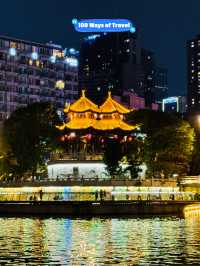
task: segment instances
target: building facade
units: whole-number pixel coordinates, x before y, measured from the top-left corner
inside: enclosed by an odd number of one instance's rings
[[[140,53],[139,42],[137,37],[137,33],[124,32],[122,33],[113,33],[93,35],[89,36],[82,41],[80,50],[79,73],[79,89],[86,89],[89,97],[94,101],[99,104],[105,99],[109,89],[113,95],[122,96],[124,89],[129,89],[140,90],[143,85],[140,81],[143,76],[142,70],[140,64]]]
[[[89,96],[92,100],[100,104],[102,100],[106,98],[108,90],[112,91],[112,94],[116,96],[122,97],[125,91],[130,91],[145,99],[145,106],[150,109],[155,100],[156,84],[159,84],[159,80],[156,81],[157,75],[155,75],[156,71],[156,65],[154,53],[141,47],[141,45],[138,31],[135,33],[126,32],[116,33],[112,33],[93,35],[89,36],[82,41],[80,52],[79,73],[79,92],[82,88],[86,89]]]
[[[157,103],[161,103],[163,99],[168,97],[168,72],[166,68],[156,66],[158,67],[155,68],[154,81],[155,79],[154,90],[155,100]]]
[[[200,35],[197,36],[191,40],[187,41],[187,77],[188,83],[187,92],[187,96],[188,112],[191,113],[196,112],[200,112]]]
[[[187,111],[187,103],[186,96],[175,96],[171,97],[168,97],[163,99],[162,102],[162,111],[164,112],[168,112],[172,113],[177,112],[183,114],[185,114]]]
[[[155,101],[155,89],[154,91],[155,83],[155,65],[156,67],[155,61],[155,57],[153,52],[146,49],[141,49],[141,64],[143,71],[144,75],[143,80],[140,81],[143,83],[144,92],[145,106],[151,108],[152,103],[156,102]]]
[[[0,120],[4,120],[17,108],[25,106],[34,102],[47,101],[53,103],[58,109],[62,109],[66,102],[70,102],[77,98],[78,90],[78,67],[77,52],[72,48],[68,50],[64,49],[60,46],[51,43],[45,44],[27,41],[23,40],[0,36]]]

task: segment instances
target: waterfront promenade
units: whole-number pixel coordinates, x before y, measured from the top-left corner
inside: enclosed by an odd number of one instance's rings
[[[186,206],[194,206],[200,210],[199,194],[196,193],[180,191],[176,179],[160,180],[156,180],[148,179],[144,180],[112,179],[95,179],[70,178],[63,180],[42,180],[10,182],[0,182],[0,215],[13,215],[17,214],[22,215],[58,215],[81,216],[95,216],[101,215],[110,216],[114,215],[118,216],[129,215],[183,215]]]

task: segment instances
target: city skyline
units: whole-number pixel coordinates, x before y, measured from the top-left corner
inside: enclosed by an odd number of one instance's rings
[[[139,2],[133,1],[126,1],[122,3],[114,1],[103,1],[95,3],[91,1],[81,2],[82,1],[71,2],[67,2],[60,0],[55,3],[52,0],[40,2],[36,0],[33,5],[23,0],[12,2],[12,7],[4,1],[1,6],[4,11],[1,16],[0,21],[0,33],[7,36],[25,39],[31,41],[46,42],[51,40],[66,47],[72,47],[79,48],[80,40],[86,35],[75,32],[71,22],[72,18],[115,18],[117,17],[130,19],[140,28],[142,41],[145,48],[152,50],[156,53],[156,57],[161,65],[169,69],[169,95],[178,95],[185,94],[187,85],[186,54],[186,41],[192,38],[200,32],[199,28],[198,7],[200,4],[194,0],[189,3],[186,1],[181,1],[181,9],[179,2],[171,3],[162,3],[158,1],[154,1],[154,3],[143,0]],[[186,16],[186,14],[192,14],[192,16]]]

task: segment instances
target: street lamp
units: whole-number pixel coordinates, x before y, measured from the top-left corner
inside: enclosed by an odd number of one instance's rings
[[[198,127],[200,127],[200,115],[197,115],[197,119]]]

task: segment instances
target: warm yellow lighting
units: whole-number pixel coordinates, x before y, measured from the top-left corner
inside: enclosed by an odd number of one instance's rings
[[[117,102],[111,97],[111,93],[109,91],[106,101],[99,107],[91,101],[85,96],[85,90],[82,90],[82,95],[78,100],[71,104],[66,105],[64,111],[68,116],[69,122],[61,126],[56,127],[63,131],[64,127],[72,130],[75,130],[93,128],[97,130],[103,130],[103,131],[116,129],[120,129],[125,131],[129,131],[134,130],[137,126],[128,125],[123,119],[123,114],[129,113],[131,111]],[[100,113],[99,118],[101,119],[97,119],[98,117],[97,113]]]
[[[75,132],[71,132],[70,135],[71,139],[72,138],[76,137],[76,133]]]
[[[197,118],[198,125],[200,126],[200,115],[198,115]]]
[[[111,92],[108,92],[108,96],[106,100],[99,108],[101,113],[112,113],[116,112],[122,114],[126,114],[131,112],[132,110],[129,109],[125,107],[119,103],[111,97]]]
[[[17,48],[17,46],[15,42],[10,42],[10,47],[13,48]]]
[[[53,52],[53,56],[60,57],[58,58],[64,57],[64,52],[63,51],[54,49]]]
[[[38,60],[36,60],[36,66],[39,67],[40,63],[40,61]]]
[[[65,85],[64,81],[62,80],[58,80],[57,82],[56,80],[56,84],[55,87],[59,89],[64,89]]]
[[[76,101],[67,108],[64,109],[64,113],[65,111],[66,113],[72,111],[70,112],[75,112],[80,113],[90,111],[97,113],[99,112],[98,106],[88,99],[85,95],[85,90],[82,90],[82,96]]]

